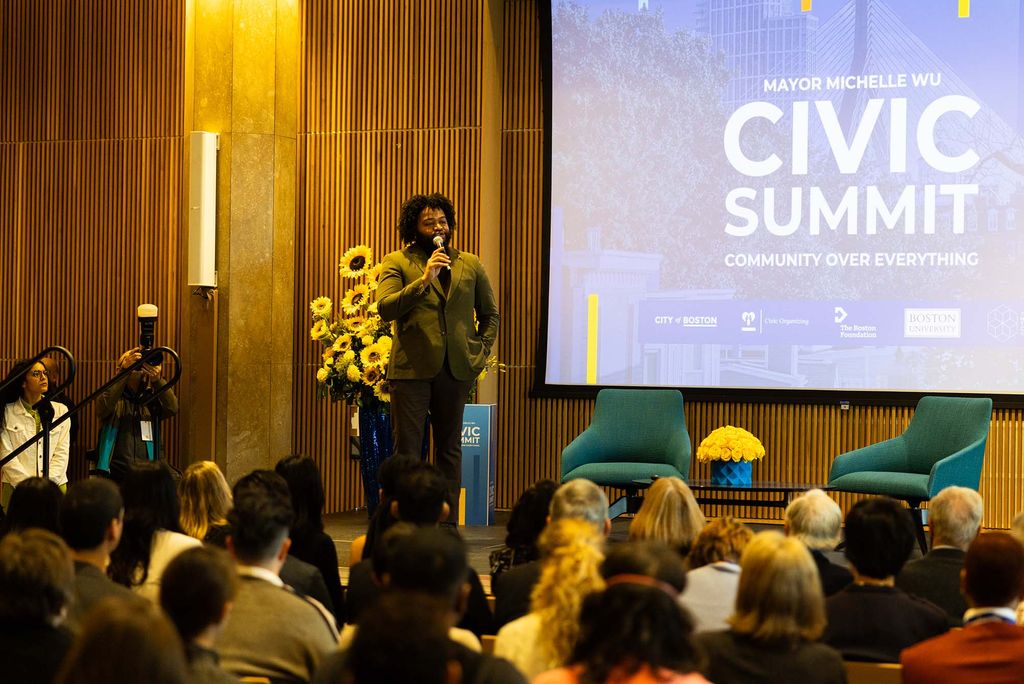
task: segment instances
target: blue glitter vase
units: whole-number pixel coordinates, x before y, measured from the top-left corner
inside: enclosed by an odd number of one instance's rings
[[[752,466],[751,462],[745,461],[733,462],[735,461],[722,461],[716,460],[711,462],[711,480],[714,485],[739,487],[744,486],[750,486],[752,482]]]
[[[379,503],[379,492],[378,471],[382,462],[393,454],[393,441],[390,412],[387,405],[376,407],[360,407],[358,412],[359,420],[360,468],[369,517],[372,517]]]

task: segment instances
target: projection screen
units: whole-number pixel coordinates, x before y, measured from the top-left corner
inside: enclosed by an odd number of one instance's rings
[[[1024,387],[1024,252],[1017,214],[1024,204],[1024,165],[1021,1],[1013,0],[578,0],[552,1],[550,11],[550,239],[543,383],[549,387],[598,385],[789,390],[1018,394]]]

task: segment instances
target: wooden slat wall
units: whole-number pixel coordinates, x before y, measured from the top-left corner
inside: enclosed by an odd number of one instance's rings
[[[79,372],[69,395],[79,400],[111,376],[118,354],[137,340],[136,305],[149,301],[160,307],[157,342],[176,348],[179,340],[179,264],[184,138],[183,110],[184,6],[183,2],[48,0],[9,0],[0,6],[0,245],[0,272],[6,273],[0,316],[6,326],[0,348],[0,372],[6,372],[14,361],[55,343],[66,346],[76,357]],[[95,444],[98,429],[92,407],[79,420],[81,432],[72,455],[72,474],[80,478],[86,471],[82,452]],[[173,419],[164,428],[166,453],[177,462],[177,426]]]
[[[308,302],[317,295],[329,295],[338,302],[348,283],[337,275],[337,261],[346,248],[362,243],[373,247],[375,260],[399,246],[396,226],[401,202],[414,193],[441,191],[454,201],[458,214],[455,246],[477,253],[480,233],[474,217],[479,216],[481,13],[477,2],[420,0],[399,3],[335,2],[328,0],[310,0],[301,7],[301,86],[298,152],[299,187],[296,247],[296,305],[294,409],[295,449],[316,459],[324,477],[328,510],[352,509],[364,502],[357,462],[348,460],[351,410],[315,398],[315,371],[320,362],[318,346],[309,340]]]
[[[363,241],[383,253],[398,246],[394,228],[400,201],[413,192],[440,188],[451,194],[461,212],[460,244],[473,251],[479,239],[471,220],[478,208],[480,34],[481,2],[336,3],[310,0],[303,8],[303,110],[300,146],[300,196],[297,242],[297,310],[302,312],[315,294],[340,295],[344,284],[335,275],[336,259],[347,246]],[[588,424],[593,408],[591,401],[530,399],[541,315],[543,127],[537,1],[505,0],[503,37],[501,299],[500,357],[513,368],[499,377],[497,506],[509,508],[523,489],[540,478],[558,478],[560,450]],[[716,427],[729,423],[744,426],[762,438],[770,456],[755,471],[763,478],[823,482],[835,454],[899,434],[913,413],[908,409],[790,405],[690,402],[685,406],[689,429],[696,442]],[[299,364],[295,389],[295,447],[316,457],[324,471],[331,510],[351,508],[362,503],[357,465],[347,460],[348,415],[343,408],[316,401],[313,395],[316,346],[308,342],[308,320],[299,315],[294,336]],[[981,490],[987,501],[986,526],[1006,528],[1016,511],[1023,509],[1024,412],[999,410],[994,417]],[[729,507],[730,513],[753,518],[769,516],[763,508]],[[696,465],[694,477],[708,476],[707,466]],[[712,516],[724,512],[722,507],[710,507]]]

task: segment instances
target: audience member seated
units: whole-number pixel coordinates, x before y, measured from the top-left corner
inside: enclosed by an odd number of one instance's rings
[[[698,535],[688,557],[689,570],[686,581],[686,587],[680,596],[681,603],[692,615],[696,632],[728,629],[728,617],[732,614],[739,582],[740,568],[739,561],[743,550],[754,534],[746,526],[728,515],[710,522]]]
[[[61,533],[59,515],[63,494],[60,488],[49,479],[41,477],[29,477],[18,484],[12,495],[3,524],[3,533],[22,531],[32,528],[44,529],[59,535]]]
[[[588,521],[606,537],[611,531],[611,522],[608,516],[608,501],[604,492],[593,482],[583,479],[576,479],[561,485],[552,498],[547,523],[565,519],[574,519]],[[492,584],[492,592],[495,598],[495,625],[499,627],[530,612],[532,590],[541,576],[541,561],[530,561],[501,574]]]
[[[798,682],[802,684],[822,684],[845,683],[846,675],[840,655],[833,649],[816,642],[823,632],[825,625],[824,601],[816,566],[806,547],[796,539],[773,532],[761,532],[748,543],[741,557],[741,572],[734,613],[730,616],[730,630],[700,634],[695,638],[708,657],[705,675],[713,682],[733,684],[773,684],[777,682]]]
[[[322,517],[325,497],[320,473],[314,461],[310,457],[294,455],[284,458],[276,464],[275,471],[287,482],[295,515],[295,521],[290,532],[291,546],[289,554],[317,568],[325,582],[334,614],[339,625],[344,623],[344,601],[339,572],[338,554],[332,538],[324,532]]]
[[[1010,534],[1024,545],[1024,512],[1017,514],[1011,523]],[[1016,611],[1017,619],[1017,624],[1024,625],[1024,600],[1018,606]]]
[[[190,684],[182,644],[174,628],[158,607],[149,602],[134,597],[127,601],[115,598],[107,598],[100,602],[84,621],[82,628],[55,681],[59,684],[113,684],[117,683],[174,684]]]
[[[654,540],[664,543],[678,552],[680,556],[685,558],[698,534],[707,522],[690,489],[681,479],[674,477],[656,478],[646,493],[640,508],[629,527],[629,541]]]
[[[396,593],[383,596],[363,622],[351,649],[338,656],[339,662],[332,661],[330,671],[317,675],[315,682],[357,684],[401,683],[406,684],[458,684],[473,681],[464,677],[461,666],[450,650],[452,645],[446,635],[446,621],[436,599],[421,595],[408,596]]]
[[[675,684],[706,684],[706,680],[697,672],[700,658],[693,642],[693,626],[690,617],[678,604],[679,591],[686,583],[685,567],[677,552],[656,541],[625,543],[610,550],[601,570],[606,579],[607,589],[588,595],[581,608],[579,637],[565,667],[549,671],[533,680],[535,684],[652,684],[656,682]]]
[[[227,516],[232,506],[231,492],[225,477],[218,466],[213,461],[198,461],[187,467],[178,486],[181,512],[180,521],[182,531],[189,536],[204,542],[223,547],[228,531]]]
[[[896,586],[906,592],[927,600],[941,608],[947,613],[951,626],[961,626],[966,604],[960,589],[961,581],[960,574],[963,567],[966,550],[979,531],[983,514],[983,501],[976,491],[964,487],[952,486],[942,490],[930,501],[928,518],[932,544],[931,550],[922,558],[908,562],[896,577]]]
[[[378,478],[380,502],[369,521],[367,533],[354,539],[350,546],[349,563],[350,567],[372,556],[375,543],[386,530],[397,521],[391,514],[391,506],[399,477],[408,469],[417,467],[422,461],[420,459],[405,455],[399,455],[386,458],[378,470]]]
[[[333,613],[334,612],[329,593],[321,573],[316,567],[289,554],[279,573],[281,580],[289,587],[302,596],[312,599]],[[247,486],[258,486],[280,490],[288,500],[291,507],[291,499],[286,482],[281,477],[269,470],[257,470],[246,477]],[[223,527],[218,527],[206,535],[206,543],[226,549],[226,539],[230,534],[230,523],[226,523]],[[237,482],[231,496],[234,497],[238,495],[238,484]]]
[[[404,469],[399,478],[394,497],[390,504],[391,515],[398,520],[422,527],[434,527],[448,518],[447,483],[435,466],[423,463]],[[359,623],[362,612],[372,606],[379,596],[380,591],[375,579],[372,559],[362,561],[350,569],[346,609],[347,620],[352,623]],[[478,574],[470,567],[468,581],[471,587],[466,613],[458,626],[480,636],[494,633],[493,619]]]
[[[998,532],[980,535],[970,544],[965,557],[962,584],[969,608],[964,614],[964,628],[926,641],[903,651],[901,656],[903,682],[907,684],[992,684],[1002,682],[1020,682],[1024,673],[1024,628],[1015,624],[1015,608],[1024,595],[1024,546],[1010,534]]]
[[[234,507],[229,516],[231,531],[227,544],[238,565],[240,584],[231,615],[220,636],[219,647],[223,668],[239,676],[267,677],[276,682],[308,682],[323,656],[335,648],[338,637],[333,618],[323,607],[289,590],[278,575],[290,547],[288,532],[294,517],[286,486],[281,477],[270,471],[255,471],[238,481],[234,489]]]
[[[116,582],[128,587],[154,603],[158,601],[160,580],[164,569],[175,556],[187,549],[200,546],[201,542],[181,533],[179,523],[179,507],[174,479],[169,467],[163,461],[153,462],[141,462],[129,468],[122,484],[122,494],[124,502],[124,525],[120,542],[111,553],[108,574]]]
[[[398,521],[386,530],[374,547],[372,562],[374,582],[385,593],[393,588],[391,565],[393,556],[397,547],[421,528],[410,523]],[[473,632],[454,626],[449,631],[449,639],[478,652],[482,650],[481,641]],[[343,650],[349,647],[357,630],[357,625],[345,624],[339,639],[339,647]],[[445,603],[452,609],[454,616],[453,626],[458,624],[465,612],[466,606],[464,601],[458,601],[454,596],[451,602]],[[405,589],[430,592],[429,586],[426,590],[419,583],[412,587],[404,587]],[[467,597],[469,592],[468,583],[464,583],[467,588]],[[449,534],[454,540],[459,541],[457,537]]]
[[[207,546],[188,550],[177,556],[168,566],[164,574],[160,591],[160,602],[184,643],[192,684],[228,684],[239,681],[220,668],[218,655],[215,650],[217,640],[225,623],[238,589],[236,568],[225,552],[218,548]]]
[[[135,596],[126,588],[113,582],[106,574],[111,552],[118,546],[122,533],[124,509],[121,495],[116,485],[104,478],[92,478],[72,484],[61,503],[60,516],[63,537],[70,549],[75,571],[74,598],[68,613],[68,625],[77,629],[85,615],[101,600],[108,597],[116,597],[128,600]]]
[[[841,652],[845,659],[878,662],[898,662],[900,651],[919,642],[945,632],[948,628],[948,619],[943,611],[929,602],[910,595],[895,587],[895,577],[906,561],[915,543],[915,533],[909,512],[894,500],[886,497],[872,497],[859,502],[847,513],[845,531],[846,544],[845,552],[854,576],[854,583],[825,601],[828,623],[823,641]]]
[[[509,659],[529,680],[542,672],[564,665],[571,653],[579,635],[579,613],[583,600],[593,592],[602,590],[605,584],[598,570],[603,557],[604,536],[588,521],[565,519],[550,523],[542,533],[539,541],[542,553],[541,576],[532,593],[531,612],[505,625],[499,630],[495,645],[495,655]]]
[[[546,524],[551,500],[558,486],[553,480],[542,480],[529,487],[514,504],[506,527],[507,533],[504,545],[492,551],[489,557],[492,583],[503,573],[513,567],[539,559],[540,553],[537,545],[537,541]]]
[[[436,602],[434,611],[444,617],[449,640],[444,649],[461,666],[462,681],[480,684],[526,684],[523,678],[508,661],[480,653],[480,643],[472,633],[453,627],[465,611],[470,588],[467,582],[469,568],[465,546],[461,540],[447,531],[435,528],[418,528],[400,521],[386,532],[374,549],[374,561],[386,559],[385,585],[381,602],[396,595],[412,600],[425,596]],[[352,651],[337,653],[328,658],[318,672],[314,682],[342,682],[346,662],[356,648],[362,628],[347,626],[346,631],[353,640]],[[379,604],[364,613],[363,621],[372,621],[379,608]],[[341,649],[346,647],[346,640],[343,634]]]
[[[821,489],[811,489],[792,501],[786,508],[784,525],[785,533],[796,538],[808,547],[817,566],[824,594],[828,598],[852,583],[853,579],[852,573],[845,567],[831,562],[825,554],[835,549],[841,538],[842,512],[838,504]]]
[[[63,541],[53,533],[42,529],[30,529],[23,532],[11,532],[0,541],[0,681],[22,684],[50,684],[73,641],[72,633],[61,625],[63,614],[72,599],[74,571],[69,551]]]

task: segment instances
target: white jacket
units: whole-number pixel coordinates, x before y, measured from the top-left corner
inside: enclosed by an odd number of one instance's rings
[[[35,419],[19,400],[6,405],[4,430],[0,430],[0,461],[16,448],[35,435],[36,431]],[[43,443],[41,439],[2,467],[2,482],[16,486],[20,482],[32,476],[42,475],[43,467]],[[70,421],[66,421],[50,431],[50,445],[49,479],[60,486],[67,483],[67,468],[69,457],[70,429]],[[53,402],[54,414],[54,422],[67,413],[67,407],[57,402]]]

